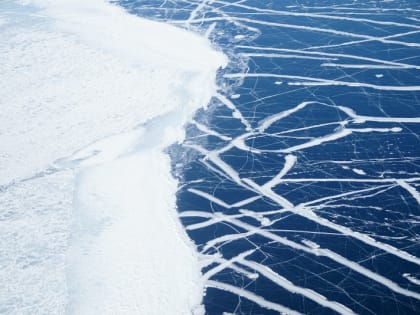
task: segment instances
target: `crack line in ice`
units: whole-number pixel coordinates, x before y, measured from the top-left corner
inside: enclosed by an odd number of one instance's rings
[[[325,57],[330,57],[328,58],[335,59],[346,58],[360,60],[365,61],[369,61],[385,65],[389,65],[391,70],[394,67],[398,67],[410,69],[420,69],[420,66],[416,65],[403,63],[394,61],[390,61],[376,58],[354,55],[350,54],[338,53],[331,53],[319,51],[318,52],[295,49],[291,49],[268,47],[255,46],[241,45],[237,45],[238,48],[255,50],[268,51],[288,52],[299,53],[305,55]]]
[[[390,91],[420,91],[420,86],[398,86],[380,85],[358,82],[351,82],[335,80],[330,80],[312,77],[299,76],[291,75],[286,75],[267,73],[230,73],[223,76],[226,78],[275,78],[294,79],[303,80],[298,82],[288,82],[289,85],[314,86],[323,86],[327,85],[334,86],[344,86],[360,88],[369,88],[377,90]]]
[[[211,288],[215,288],[233,293],[239,296],[243,297],[256,303],[262,307],[272,310],[280,312],[281,314],[296,315],[301,315],[302,313],[293,310],[276,303],[271,302],[249,291],[218,281],[209,280],[206,282],[206,286]]]
[[[393,35],[382,37],[372,36],[331,29],[325,28],[313,27],[302,25],[288,24],[272,22],[258,20],[240,17],[212,17],[206,18],[202,17],[204,18],[190,20],[189,23],[198,23],[219,21],[240,22],[246,22],[252,24],[262,25],[267,26],[272,26],[282,28],[286,28],[316,32],[338,35],[343,37],[358,38],[363,39],[356,42],[360,43],[370,41],[377,41],[386,44],[391,44],[404,46],[411,47],[420,47],[420,44],[415,42],[409,42],[389,40],[388,38],[396,37],[405,34],[405,33]],[[173,24],[184,24],[186,21],[172,21]],[[406,32],[410,34],[413,32]]]
[[[326,15],[320,14],[302,13],[298,12],[275,10],[267,9],[263,9],[242,4],[239,2],[232,3],[216,0],[212,3],[220,3],[225,5],[228,7],[230,6],[243,8],[254,11],[277,15],[296,16],[316,18],[325,19],[340,20],[358,22],[365,22],[373,24],[395,26],[413,28],[420,29],[420,26],[410,24],[402,23],[398,23],[390,21],[382,21],[370,19],[366,19],[338,16]]]

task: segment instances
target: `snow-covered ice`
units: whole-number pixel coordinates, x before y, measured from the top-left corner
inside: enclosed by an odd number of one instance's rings
[[[183,138],[182,126],[197,108],[207,104],[215,89],[214,81],[217,68],[225,64],[225,57],[212,49],[205,38],[171,26],[138,18],[104,1],[37,0],[33,1],[3,1],[0,5],[0,145],[0,314],[58,314],[66,312],[77,314],[170,314],[201,313],[200,273],[194,249],[185,236],[174,214],[176,182],[170,175],[169,160],[162,150],[169,144]]]

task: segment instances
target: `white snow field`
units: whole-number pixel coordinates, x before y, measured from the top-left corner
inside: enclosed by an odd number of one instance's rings
[[[213,50],[205,38],[184,30],[132,16],[115,6],[100,0],[10,1],[0,1],[0,302],[0,314],[202,314],[200,272],[194,248],[184,233],[176,215],[175,193],[177,182],[171,177],[169,159],[163,152],[164,147],[183,138],[182,126],[198,107],[206,105],[215,91],[215,75],[218,68],[227,62],[223,54]]]

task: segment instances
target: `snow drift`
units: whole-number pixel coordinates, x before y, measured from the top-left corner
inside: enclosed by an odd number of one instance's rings
[[[214,81],[217,68],[225,64],[225,57],[212,49],[206,39],[181,29],[132,16],[117,7],[100,0],[80,1],[67,0],[55,1],[15,1],[0,2],[0,63],[2,67],[0,74],[0,209],[0,313],[49,314],[66,312],[77,314],[179,314],[200,313],[201,290],[199,282],[199,270],[194,252],[177,220],[175,209],[176,182],[171,178],[169,160],[162,150],[169,144],[182,138],[182,126],[197,108],[207,104],[215,88]]]

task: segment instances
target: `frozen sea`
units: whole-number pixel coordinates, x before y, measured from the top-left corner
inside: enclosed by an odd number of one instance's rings
[[[4,0],[0,4],[0,314],[73,314],[216,315],[247,314],[419,314],[420,304],[420,5],[417,0],[385,1],[313,0],[232,1],[204,0],[113,0],[110,5],[101,0]]]
[[[198,111],[188,127],[184,143],[170,147],[173,169],[180,182],[177,198],[179,217],[199,252],[205,284],[204,306],[207,314],[406,314],[418,314],[420,310],[420,167],[420,6],[418,1],[217,1],[128,1],[116,1],[132,13],[201,32],[229,57],[229,66],[218,72],[218,91],[207,108]]]

